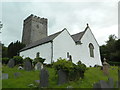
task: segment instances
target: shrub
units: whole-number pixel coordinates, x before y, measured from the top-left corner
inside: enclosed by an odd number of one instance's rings
[[[12,58],[16,61],[15,62],[16,65],[24,63],[23,62],[23,58],[20,56],[15,56]]]
[[[77,65],[75,64],[70,61],[66,61],[66,59],[59,58],[57,61],[58,62],[53,63],[53,66],[55,69],[57,71],[61,69],[65,72],[66,72],[67,76],[68,76],[68,80],[73,80],[71,81],[78,79],[79,79],[79,77],[83,78],[84,77],[84,73],[86,69],[86,66],[79,61],[77,64],[79,65]]]
[[[2,64],[7,64],[9,60],[9,58],[2,58]]]
[[[34,66],[37,62],[41,62],[43,65],[43,62],[46,60],[40,57],[36,57],[38,58],[35,58],[33,62],[34,64]]]

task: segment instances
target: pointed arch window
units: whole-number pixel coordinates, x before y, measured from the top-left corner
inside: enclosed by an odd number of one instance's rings
[[[92,43],[90,43],[89,46],[90,57],[94,57],[94,47]]]

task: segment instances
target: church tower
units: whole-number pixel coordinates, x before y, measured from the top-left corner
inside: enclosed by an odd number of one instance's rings
[[[47,36],[47,19],[46,18],[42,18],[35,16],[32,14],[24,20],[23,31],[22,39],[22,43],[26,44],[27,45],[28,45],[34,42],[43,38]]]

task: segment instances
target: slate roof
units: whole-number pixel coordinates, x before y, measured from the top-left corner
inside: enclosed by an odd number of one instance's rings
[[[56,37],[63,31],[65,30],[63,28],[63,30],[51,35],[37,41],[35,41],[35,42],[30,44],[24,48],[20,50],[20,52],[26,50],[37,46],[42,44],[50,42]],[[80,41],[82,37],[87,29],[87,26],[86,29],[82,32],[72,35],[71,36],[75,42]]]
[[[42,39],[38,40],[33,43],[32,43],[20,50],[20,52],[26,50],[37,46],[51,41],[60,34],[60,33],[64,30],[60,31],[56,33],[46,37]]]

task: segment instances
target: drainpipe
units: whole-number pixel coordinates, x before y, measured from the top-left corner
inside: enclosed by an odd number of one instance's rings
[[[51,64],[53,61],[53,41],[51,41]]]

